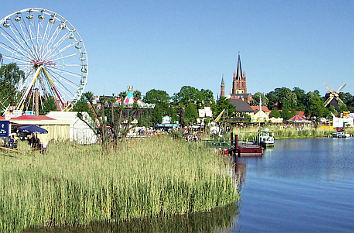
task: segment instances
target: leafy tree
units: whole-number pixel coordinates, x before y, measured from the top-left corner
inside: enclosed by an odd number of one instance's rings
[[[327,112],[325,107],[324,106],[324,101],[320,96],[319,92],[315,90],[314,92],[309,92],[307,93],[306,102],[307,102],[305,111],[306,115],[310,115],[313,117],[321,117],[325,116]]]
[[[189,103],[186,107],[185,109],[184,120],[186,124],[191,124],[196,120],[194,119],[198,118],[198,111],[197,106],[193,103]]]
[[[278,109],[279,108],[274,108],[270,114],[269,117],[271,118],[272,117],[277,118],[281,117],[281,115]]]
[[[282,110],[283,108],[290,109],[295,108],[297,104],[297,98],[296,94],[292,92],[289,88],[281,87],[283,88],[277,88],[275,89],[275,93],[276,95],[281,108]]]
[[[268,105],[267,105],[269,109],[273,109],[274,105],[279,101],[278,98],[278,97],[275,91],[270,91],[270,92],[266,94],[266,96],[268,100]]]
[[[260,99],[261,97],[262,102],[262,106],[268,106],[269,101],[267,97],[263,94],[263,93],[257,92],[253,95],[253,98],[251,102],[251,105],[259,105]]]
[[[134,99],[136,100],[136,101],[141,99],[142,96],[140,91],[137,90],[133,92]]]
[[[214,95],[212,91],[208,89],[201,89],[200,91],[202,98],[202,102],[203,106],[210,106],[215,103],[214,99]]]
[[[40,115],[44,115],[51,111],[57,111],[57,106],[53,98],[49,97],[49,98],[43,100],[43,103],[40,109],[39,113]]]
[[[162,117],[166,115],[172,116],[171,117],[175,120],[176,120],[176,116],[172,114],[173,112],[172,108],[170,105],[170,97],[166,91],[153,89],[149,91],[148,91],[145,96],[143,100],[147,103],[155,104],[155,108],[150,111],[151,115],[146,115],[142,118],[149,118],[151,123],[154,125],[154,124],[161,123]]]
[[[198,116],[198,109],[199,109],[205,106],[210,106],[214,104],[213,94],[210,90],[206,90],[202,89],[201,91],[193,87],[189,86],[183,86],[178,93],[175,93],[172,98],[172,103],[175,107],[175,112],[179,112],[180,118],[182,122],[183,118],[186,123],[193,122]],[[193,120],[189,117],[195,116]]]
[[[296,115],[297,115],[296,109],[292,109],[290,113],[291,117],[290,118]]]
[[[212,109],[214,117],[217,117],[225,108],[225,111],[227,111],[229,116],[231,117],[235,116],[236,109],[235,106],[230,103],[229,99],[228,99],[225,97],[221,97],[212,107]]]
[[[306,106],[306,94],[304,90],[298,87],[294,87],[293,91],[292,92],[296,95],[297,101],[296,109],[299,110],[300,110],[304,111]]]
[[[13,102],[16,102],[16,86],[19,82],[25,78],[25,73],[19,69],[19,67],[14,63],[9,63],[11,64],[1,66],[0,69],[0,103],[0,107],[5,108]]]
[[[281,113],[281,117],[285,120],[289,120],[292,116],[292,115],[289,109],[287,108],[283,108]]]
[[[149,91],[148,91],[144,97],[143,100],[144,102],[154,104],[158,104],[169,105],[170,99],[171,99],[169,95],[166,91],[153,89]]]
[[[76,103],[73,107],[71,111],[76,112],[86,112],[90,114],[91,116],[91,110],[88,103],[85,98],[83,94],[81,97]]]

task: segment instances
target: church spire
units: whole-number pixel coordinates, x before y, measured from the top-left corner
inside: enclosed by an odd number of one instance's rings
[[[238,52],[238,58],[237,69],[236,78],[237,80],[241,80],[242,78],[242,74],[243,76],[242,72],[241,61],[240,56],[240,52]]]
[[[225,88],[224,79],[224,75],[222,75],[221,88],[220,98],[225,96]]]

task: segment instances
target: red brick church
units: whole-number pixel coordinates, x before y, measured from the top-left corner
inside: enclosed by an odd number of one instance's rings
[[[238,55],[237,69],[233,74],[233,78],[232,89],[231,93],[229,97],[231,99],[240,99],[248,103],[250,103],[252,99],[252,94],[248,93],[247,92],[247,88],[246,73],[242,71],[240,55],[239,53]],[[220,97],[225,96],[225,86],[223,77],[222,76],[221,86],[221,90]]]

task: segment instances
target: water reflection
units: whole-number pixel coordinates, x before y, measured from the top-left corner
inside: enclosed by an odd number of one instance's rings
[[[232,223],[235,217],[238,213],[238,208],[236,204],[230,204],[228,206],[217,208],[210,212],[197,213],[193,214],[163,217],[148,218],[142,219],[136,219],[129,221],[123,221],[118,223],[96,222],[90,224],[86,226],[70,227],[39,228],[31,228],[24,231],[28,233],[33,232],[39,233],[43,232],[60,233],[58,232],[69,233],[79,233],[83,232],[88,233],[100,232],[100,233],[123,232],[198,232],[230,232],[232,227]]]

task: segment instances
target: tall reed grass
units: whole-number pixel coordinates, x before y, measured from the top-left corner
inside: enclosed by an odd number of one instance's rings
[[[53,144],[48,147],[49,153],[45,155],[27,152],[23,155],[12,157],[0,155],[0,232],[17,232],[30,226],[50,226],[87,224],[92,221],[104,221],[113,222],[121,220],[150,216],[190,213],[210,210],[215,207],[222,206],[236,201],[238,197],[232,179],[227,173],[223,161],[201,144],[188,144],[182,141],[176,141],[166,137],[159,137],[140,141],[134,141],[119,145],[119,151],[104,155],[100,154],[100,146],[81,146],[70,143]]]
[[[332,132],[337,132],[333,128],[327,127],[310,128],[306,128],[291,126],[270,126],[266,128],[268,128],[270,132],[274,134],[275,139],[282,139],[303,138],[326,137],[330,137]],[[232,129],[234,134],[238,134],[239,140],[244,141],[254,141],[257,139],[258,131],[258,127],[236,128]],[[346,131],[354,136],[354,130],[352,129]],[[225,136],[228,137],[230,136]]]

